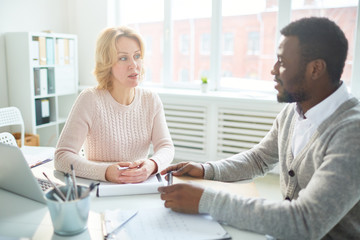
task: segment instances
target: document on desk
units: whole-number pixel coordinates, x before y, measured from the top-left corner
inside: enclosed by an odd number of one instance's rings
[[[158,174],[150,176],[146,181],[145,181],[141,183],[127,184],[117,184],[106,182],[101,182],[99,186],[98,185],[97,195],[98,197],[107,196],[133,195],[137,194],[141,194],[158,193],[158,187],[163,186],[164,186],[166,181],[165,181],[164,177],[159,174]]]
[[[168,239],[177,240],[200,240],[231,239],[231,237],[221,225],[216,221],[212,219],[209,215],[189,214],[178,213],[166,208],[153,208],[151,209],[142,209],[138,210],[136,215],[125,224],[116,234],[115,239],[131,239],[164,240]],[[126,210],[118,209],[116,210],[108,210],[103,213],[104,225],[103,224],[105,234],[110,232],[116,228],[116,224],[112,224],[112,222],[121,222],[126,220],[126,217],[132,215],[133,210]]]
[[[47,147],[29,146],[25,146],[21,148],[20,148],[30,168],[32,168],[41,164],[45,163],[54,159],[55,148],[51,147]]]

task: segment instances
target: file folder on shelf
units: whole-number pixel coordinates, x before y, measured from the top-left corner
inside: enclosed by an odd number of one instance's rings
[[[50,104],[49,99],[45,98],[46,99],[37,99],[35,100],[36,118],[36,125],[40,125],[42,124],[49,123],[50,121]]]
[[[55,54],[54,43],[54,39],[52,38],[46,38],[46,55],[47,63],[48,65],[52,65],[55,64]]]
[[[46,53],[46,41],[45,37],[39,37],[39,64],[41,65],[45,65],[47,64]]]

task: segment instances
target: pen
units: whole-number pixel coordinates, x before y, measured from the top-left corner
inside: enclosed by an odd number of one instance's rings
[[[66,199],[64,195],[60,190],[48,177],[45,173],[44,171],[43,174],[46,178],[47,178],[50,183],[54,188],[56,192],[61,198],[64,202]]]
[[[71,191],[72,189],[70,175],[69,173],[64,173],[65,183],[67,188],[66,201],[70,200]]]
[[[53,191],[53,196],[58,202],[63,203],[64,202],[59,196],[59,195],[54,192]]]
[[[117,168],[119,170],[125,170],[130,168],[128,167],[122,167],[118,165]]]
[[[75,171],[72,164],[71,165],[72,177],[74,190],[75,194],[75,198],[77,199],[78,198],[78,194],[76,182]]]
[[[33,168],[46,163],[52,160],[53,159],[47,159],[42,161],[41,161],[34,164],[29,167],[32,168]]]
[[[104,236],[104,239],[111,239],[113,236],[115,234],[128,222],[138,213],[136,211],[133,215],[123,222],[117,227],[112,231]]]
[[[100,184],[101,183],[96,183],[96,184],[92,182],[87,190],[88,191],[85,191],[82,195],[81,193],[81,198],[83,198],[87,197],[94,188]]]
[[[172,185],[173,181],[173,176],[172,171],[169,171],[167,175],[168,179],[168,186]]]

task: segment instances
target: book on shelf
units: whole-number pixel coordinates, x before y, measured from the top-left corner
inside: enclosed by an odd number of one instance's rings
[[[39,44],[38,37],[33,37],[31,43],[31,47],[30,45],[31,49],[30,51],[31,53],[31,57],[32,63],[34,66],[38,66],[39,64],[39,57],[40,59],[39,50],[40,52],[39,48]]]
[[[75,41],[73,39],[69,39],[69,64],[72,65],[75,63]]]
[[[36,125],[40,125],[42,124],[49,123],[50,121],[50,104],[49,99],[45,98],[43,99],[35,99],[36,118]]]
[[[40,95],[44,95],[43,96],[47,94],[48,92],[48,75],[47,68],[40,68],[40,75],[39,73],[40,79]]]
[[[41,94],[40,79],[40,68],[35,68],[33,69],[34,73],[34,94],[35,96],[39,96]]]
[[[56,60],[55,59],[56,64],[60,65],[64,65],[65,64],[64,53],[64,39],[60,38],[59,38],[57,39],[56,40],[56,50],[55,54]]]
[[[46,38],[46,55],[47,63],[48,65],[52,65],[55,64],[55,52],[54,39],[52,38]]]
[[[48,92],[46,93],[50,94],[54,94],[55,92],[55,72],[54,68],[48,68],[47,81]]]
[[[40,37],[38,38],[39,40],[39,64],[41,65],[45,65],[47,64],[46,53],[46,41],[45,37]]]
[[[64,39],[64,64],[68,65],[69,63],[70,65],[69,52],[69,39]]]

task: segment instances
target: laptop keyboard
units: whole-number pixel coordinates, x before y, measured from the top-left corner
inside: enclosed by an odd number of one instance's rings
[[[49,181],[41,179],[37,179],[40,186],[43,191],[47,191],[46,190],[53,187]]]

